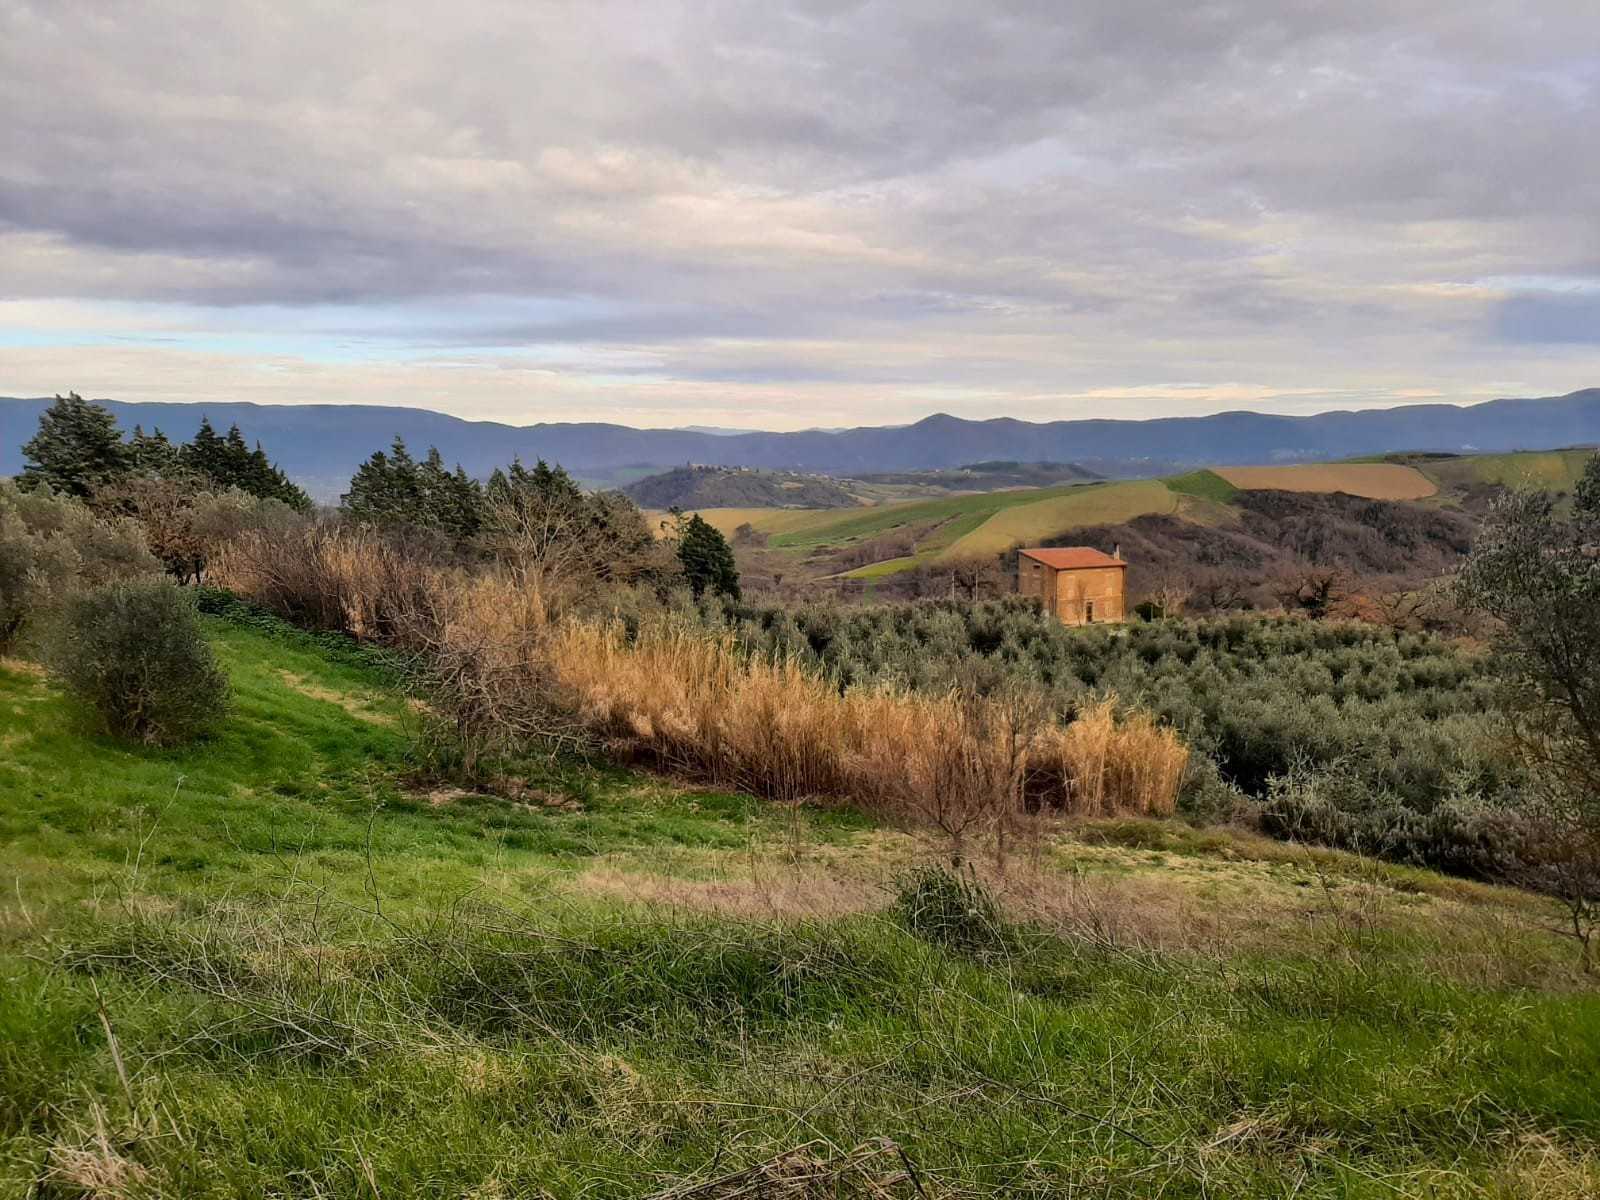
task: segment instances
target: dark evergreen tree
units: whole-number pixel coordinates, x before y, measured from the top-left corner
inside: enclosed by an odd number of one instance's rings
[[[482,527],[484,503],[482,489],[476,480],[468,476],[458,463],[451,478],[450,491],[450,503],[446,519],[446,526],[460,538],[474,537]]]
[[[467,476],[458,464],[453,474],[447,469],[437,448],[431,446],[427,457],[417,468],[417,477],[419,498],[418,523],[446,533],[460,541],[474,536],[481,523],[482,498],[477,484]]]
[[[257,498],[279,500],[300,511],[308,510],[312,503],[310,497],[277,466],[270,461],[259,443],[251,450],[237,424],[233,425],[225,437],[219,437],[207,418],[203,419],[193,440],[178,451],[178,463],[209,487],[221,490],[236,488]]]
[[[136,425],[128,445],[131,469],[139,475],[162,477],[172,477],[180,472],[179,453],[158,426],[152,434],[147,435],[140,425]]]
[[[254,479],[252,456],[238,425],[234,423],[223,441],[220,466],[222,474],[215,481],[224,488],[237,488],[249,492],[253,483],[258,482]]]
[[[122,439],[113,414],[104,407],[87,401],[75,392],[64,397],[57,394],[52,405],[40,417],[38,433],[22,447],[25,464],[18,483],[26,490],[44,486],[82,498],[91,496],[95,490],[124,477],[132,467],[132,453]]]
[[[697,599],[707,590],[737,600],[741,594],[738,570],[731,547],[721,532],[695,513],[682,527],[678,539],[678,555],[686,579]]]
[[[341,495],[341,505],[350,516],[359,521],[376,524],[383,523],[389,519],[387,504],[389,469],[388,456],[381,450],[375,452],[357,468],[352,477],[349,491]]]
[[[382,525],[401,525],[441,530],[459,538],[469,537],[478,528],[477,485],[458,469],[456,477],[447,472],[438,451],[432,447],[421,465],[413,459],[402,438],[397,436],[388,452],[377,451],[353,474],[350,491],[341,498],[344,508],[356,519]]]
[[[194,474],[206,480],[217,483],[226,477],[226,451],[223,439],[217,435],[208,418],[204,416],[193,439],[181,448],[179,454],[181,465]]]

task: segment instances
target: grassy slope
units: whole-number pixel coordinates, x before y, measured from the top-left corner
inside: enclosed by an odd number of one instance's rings
[[[1570,493],[1581,476],[1588,460],[1595,452],[1591,450],[1560,451],[1516,453],[1439,460],[1420,463],[1418,468],[1445,488],[1466,486],[1477,483],[1495,483],[1510,486],[1529,486]]]
[[[1142,515],[1174,512],[1178,505],[1178,496],[1159,480],[1149,480],[1100,485],[998,512],[951,545],[945,557],[965,555],[995,555],[1017,545],[1030,545],[1077,527],[1104,524],[1118,524]]]
[[[1600,1130],[1600,1000],[1568,973],[1566,947],[1530,929],[1531,901],[1426,875],[1154,822],[1088,826],[1080,839],[1047,838],[1006,877],[1006,904],[1039,927],[987,959],[908,934],[883,914],[886,876],[925,852],[913,839],[819,813],[781,814],[740,797],[696,793],[623,774],[572,770],[540,778],[515,801],[408,789],[401,704],[374,678],[298,642],[212,625],[239,694],[236,710],[212,743],[177,753],[128,748],[85,733],[47,682],[23,668],[0,672],[0,1195],[21,1194],[35,1180],[122,1173],[100,1196],[636,1196],[692,1171],[733,1169],[814,1138],[845,1148],[882,1135],[898,1139],[925,1174],[929,1194],[1329,1196],[1594,1194],[1600,1173],[1586,1146]],[[98,987],[129,1077],[121,1084],[95,1002]]]
[[[1165,482],[1171,490],[1182,495],[1223,504],[1230,503],[1240,490],[1212,470],[1201,469],[1181,475],[1167,478]]]

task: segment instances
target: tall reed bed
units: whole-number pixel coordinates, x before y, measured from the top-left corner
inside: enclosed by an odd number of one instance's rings
[[[1126,814],[1168,815],[1174,808],[1189,752],[1177,735],[1142,714],[1120,714],[1113,699],[1105,699],[1063,726],[1023,695],[923,695],[885,688],[841,689],[790,658],[751,658],[729,639],[666,623],[646,628],[630,640],[619,627],[569,622],[550,643],[555,674],[574,698],[586,726],[621,750],[660,766],[779,800],[835,795],[887,815],[928,820],[954,833],[1024,805],[1091,815]]]
[[[616,622],[557,615],[515,565],[470,572],[429,564],[369,530],[313,525],[302,531],[249,533],[222,556],[217,580],[293,621],[396,644],[424,663],[419,678],[435,717],[453,739],[469,772],[494,752],[523,743],[584,735],[631,759],[771,799],[838,798],[891,819],[937,826],[959,846],[966,837],[998,830],[1010,814],[1038,808],[1088,815],[1172,813],[1189,753],[1177,733],[1105,699],[1062,726],[1036,694],[1012,686],[985,696],[967,688],[933,695],[886,686],[843,687],[791,656],[750,654],[733,640],[661,615],[629,633]]]

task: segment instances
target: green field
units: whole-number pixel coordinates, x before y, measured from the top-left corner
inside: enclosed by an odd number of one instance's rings
[[[1185,496],[1225,504],[1233,500],[1239,489],[1212,470],[1203,469],[1168,478],[1164,481],[1171,490]]]
[[[1034,544],[1081,526],[1122,523],[1143,515],[1175,512],[1180,498],[1162,481],[1152,480],[1103,484],[1009,508],[994,514],[976,528],[951,544],[944,557],[999,554],[1015,546]]]
[[[847,573],[849,578],[876,578],[930,562],[972,555],[993,555],[1017,545],[1040,541],[1083,525],[1119,523],[1141,515],[1176,511],[1179,498],[1160,481],[1132,481],[989,493],[862,509],[817,513],[802,521],[777,512],[767,526],[771,547],[802,551],[842,546],[898,531],[918,531],[915,554],[871,564]]]
[[[1533,487],[1569,493],[1582,476],[1586,463],[1596,452],[1591,449],[1574,450],[1487,455],[1428,461],[1417,464],[1419,469],[1445,487],[1459,488],[1475,484],[1497,484],[1514,487]]]
[[[823,1167],[861,1146],[880,1184],[813,1194],[862,1196],[1499,1197],[1596,1194],[1600,1000],[1532,898],[1231,832],[1149,821],[1094,822],[1040,831],[1002,876],[983,868],[1000,908],[938,907],[939,890],[900,882],[939,847],[838,811],[781,808],[595,766],[543,763],[476,794],[410,776],[406,705],[380,674],[294,634],[208,622],[238,701],[210,743],[158,752],[97,737],[37,670],[12,660],[0,672],[0,1195],[65,1197],[636,1197],[749,1169],[799,1147]]]

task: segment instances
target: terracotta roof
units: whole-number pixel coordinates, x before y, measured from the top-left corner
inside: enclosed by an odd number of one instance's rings
[[[1089,547],[1066,547],[1058,548],[1024,549],[1019,553],[1054,569],[1068,569],[1126,567],[1126,562]]]

